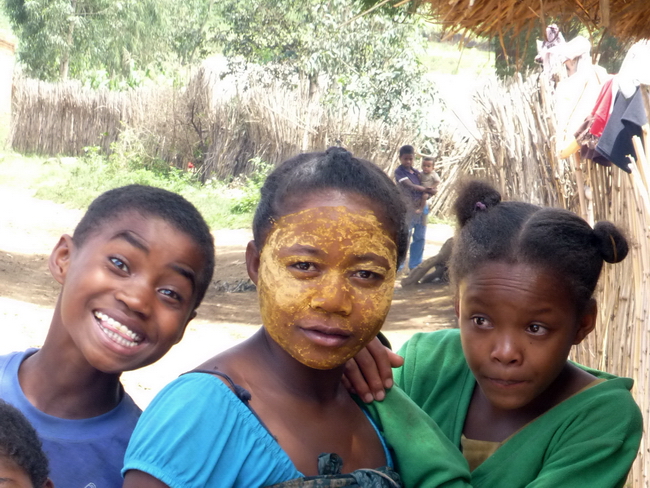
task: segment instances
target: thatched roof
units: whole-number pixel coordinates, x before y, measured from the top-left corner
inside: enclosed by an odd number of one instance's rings
[[[613,35],[623,40],[635,40],[650,38],[650,0],[419,0],[423,4],[430,4],[432,16],[445,27],[448,32],[468,31],[477,35],[500,36],[509,31],[516,33],[533,28],[543,31],[547,23],[575,18],[579,19],[588,29],[593,30],[605,27]]]

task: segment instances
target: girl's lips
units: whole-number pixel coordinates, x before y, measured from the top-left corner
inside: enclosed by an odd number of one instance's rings
[[[328,347],[338,347],[344,345],[348,340],[350,336],[350,333],[338,328],[322,327],[315,327],[313,328],[301,328],[304,334],[313,342],[320,345]]]
[[[508,380],[488,377],[487,379],[492,383],[498,386],[499,387],[505,387],[505,388],[517,386],[522,384],[526,382],[522,380]]]

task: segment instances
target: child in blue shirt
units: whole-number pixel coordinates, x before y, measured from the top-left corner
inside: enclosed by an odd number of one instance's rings
[[[132,185],[105,192],[93,201],[72,235],[62,236],[49,257],[49,270],[62,286],[43,347],[0,357],[0,397],[17,407],[37,429],[50,462],[51,478],[60,487],[119,487],[122,483],[120,472],[127,443],[141,411],[123,388],[119,378],[122,372],[139,368],[155,362],[180,340],[189,321],[193,318],[210,282],[214,266],[214,244],[208,226],[195,208],[181,196],[161,189],[138,185]]]

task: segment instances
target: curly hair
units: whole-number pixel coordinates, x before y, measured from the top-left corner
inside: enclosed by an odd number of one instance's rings
[[[34,487],[42,487],[47,480],[49,475],[49,465],[48,460],[43,451],[41,442],[33,426],[19,410],[0,399],[0,455],[8,457],[28,475]]]

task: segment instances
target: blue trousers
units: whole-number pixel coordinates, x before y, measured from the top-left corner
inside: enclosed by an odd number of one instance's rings
[[[416,267],[422,262],[426,235],[426,225],[423,224],[423,218],[422,214],[416,214],[411,219],[409,227],[409,234],[410,242],[408,266],[410,270]]]

